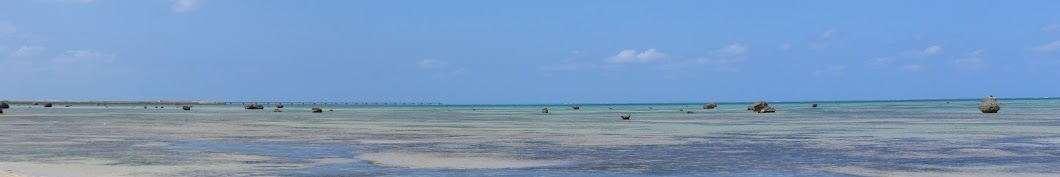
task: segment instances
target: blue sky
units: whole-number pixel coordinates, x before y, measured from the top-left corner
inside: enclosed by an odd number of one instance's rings
[[[448,103],[605,103],[901,99],[1007,97],[1060,97],[1060,1],[604,1],[298,1],[276,0],[0,0],[0,96],[4,99],[53,99],[279,101],[432,101]]]

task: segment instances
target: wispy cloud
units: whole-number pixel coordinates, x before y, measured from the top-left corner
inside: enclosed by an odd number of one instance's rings
[[[933,45],[921,50],[911,51],[907,52],[907,55],[924,57],[929,56],[933,56],[942,53],[942,47],[938,45]]]
[[[846,68],[846,66],[842,65],[831,65],[833,66],[828,66],[822,69],[815,72],[814,74],[821,75],[825,74],[832,75],[841,75]]]
[[[923,70],[923,67],[921,65],[917,64],[910,64],[903,66],[903,68],[905,71],[912,72],[917,72]]]
[[[866,63],[870,65],[874,65],[881,66],[890,65],[895,59],[891,57],[878,57],[871,59]]]
[[[836,36],[838,32],[837,31],[833,29],[831,29],[824,31],[820,36],[821,38],[828,39],[832,38]]]
[[[728,57],[741,56],[747,53],[748,49],[748,47],[741,44],[731,44],[716,51],[717,54],[722,57]]]
[[[54,60],[55,62],[63,64],[68,64],[80,62],[101,62],[108,63],[113,62],[117,57],[114,55],[92,50],[68,50],[65,54]]]
[[[781,45],[780,49],[784,51],[788,51],[793,49],[793,45],[791,44],[785,44]]]
[[[750,48],[742,44],[731,44],[721,48],[711,51],[708,56],[694,59],[688,62],[670,64],[668,68],[685,68],[693,66],[704,65],[711,67],[716,71],[733,72],[741,71],[734,64],[744,60],[749,52]]]
[[[954,64],[958,65],[959,66],[971,69],[978,69],[983,67],[986,66],[984,59],[986,57],[984,51],[982,50],[978,50],[970,53],[963,57],[954,60]]]
[[[425,59],[418,62],[417,61],[417,66],[420,68],[427,69],[444,68],[448,67],[448,62],[438,60],[434,59]]]
[[[43,47],[37,46],[24,45],[13,51],[10,55],[12,57],[31,57],[36,56],[45,50],[44,49]]]
[[[1043,28],[1043,31],[1050,32],[1060,32],[1060,24],[1052,24]]]
[[[171,9],[174,12],[181,13],[195,10],[199,7],[200,1],[198,0],[172,0],[173,3]]]
[[[427,72],[432,73],[431,77],[437,79],[441,79],[450,78],[466,74],[470,70],[457,66],[452,66],[449,62],[441,60],[433,59],[424,59],[416,62],[416,66]]]
[[[42,2],[61,3],[78,3],[85,4],[93,2],[93,0],[32,0],[35,2]]]
[[[666,53],[658,52],[656,49],[652,48],[642,52],[632,49],[622,50],[617,54],[606,59],[605,58],[605,62],[612,63],[645,63],[655,61],[666,57]]]
[[[1050,43],[1049,43],[1038,46],[1031,48],[1033,51],[1042,52],[1051,52],[1060,50],[1060,41],[1055,41]]]

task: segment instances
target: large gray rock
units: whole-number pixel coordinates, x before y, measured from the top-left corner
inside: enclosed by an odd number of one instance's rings
[[[274,112],[282,112],[282,110],[278,108],[277,108],[272,111]]]
[[[284,108],[284,105],[280,104],[276,105],[276,108]]]
[[[47,103],[43,106],[46,107],[51,107],[54,105],[51,103]]]
[[[549,113],[549,112],[548,108],[543,108],[541,111],[541,113],[547,113],[545,114]]]
[[[9,104],[5,102],[0,102],[0,109],[6,109],[10,108]]]
[[[706,104],[703,106],[703,109],[713,109],[717,107],[717,104],[713,102]]]
[[[815,103],[811,104],[812,109],[813,108],[815,108],[819,105]]]
[[[244,106],[245,109],[264,109],[264,106],[259,104],[249,104]]]
[[[312,113],[322,113],[323,111],[322,109],[314,107],[315,108],[310,109],[312,110]]]
[[[983,100],[979,106],[979,110],[983,113],[996,113],[1000,110],[1000,106],[996,99],[996,98],[991,95],[989,96]]]
[[[768,107],[768,103],[764,101],[758,101],[753,105],[748,108],[758,113],[771,113],[775,112],[775,109],[769,106]]]
[[[190,106],[182,106],[182,109],[186,111],[191,110],[192,107]]]

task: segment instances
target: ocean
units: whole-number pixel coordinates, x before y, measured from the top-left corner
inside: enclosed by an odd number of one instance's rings
[[[1002,110],[996,114],[982,114],[978,109],[979,99],[944,100],[806,102],[769,102],[777,113],[755,113],[745,109],[751,102],[721,103],[714,109],[703,109],[703,103],[609,104],[580,104],[580,110],[571,110],[569,105],[438,105],[384,106],[352,105],[285,105],[281,112],[274,112],[271,104],[263,110],[246,110],[240,105],[196,105],[188,112],[175,105],[75,105],[50,108],[27,105],[11,105],[0,118],[0,169],[31,175],[52,176],[1060,176],[1060,103],[1060,99],[1001,99]],[[310,113],[310,107],[321,107],[324,113]],[[631,115],[631,120],[621,120],[620,115]],[[548,108],[550,113],[542,114],[541,108]]]

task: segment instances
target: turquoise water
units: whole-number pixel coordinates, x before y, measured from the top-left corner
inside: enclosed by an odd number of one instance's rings
[[[1000,99],[1003,109],[997,114],[978,113],[978,100],[950,100],[819,102],[819,108],[809,108],[809,102],[771,102],[777,113],[759,114],[744,110],[750,103],[720,103],[717,109],[701,109],[702,103],[674,104],[581,104],[581,110],[570,110],[568,105],[445,105],[421,106],[286,105],[283,112],[272,112],[271,105],[264,110],[244,110],[241,105],[203,105],[184,112],[172,104],[158,110],[152,105],[110,105],[106,108],[89,105],[49,108],[14,105],[0,121],[0,162],[44,164],[88,163],[100,168],[133,167],[128,176],[947,176],[1060,176],[1060,135],[1060,99]],[[313,106],[326,110],[320,114],[308,113]],[[622,121],[618,115],[632,114],[632,120]],[[541,114],[539,109],[549,107],[551,114]],[[161,170],[136,171],[141,168]]]

